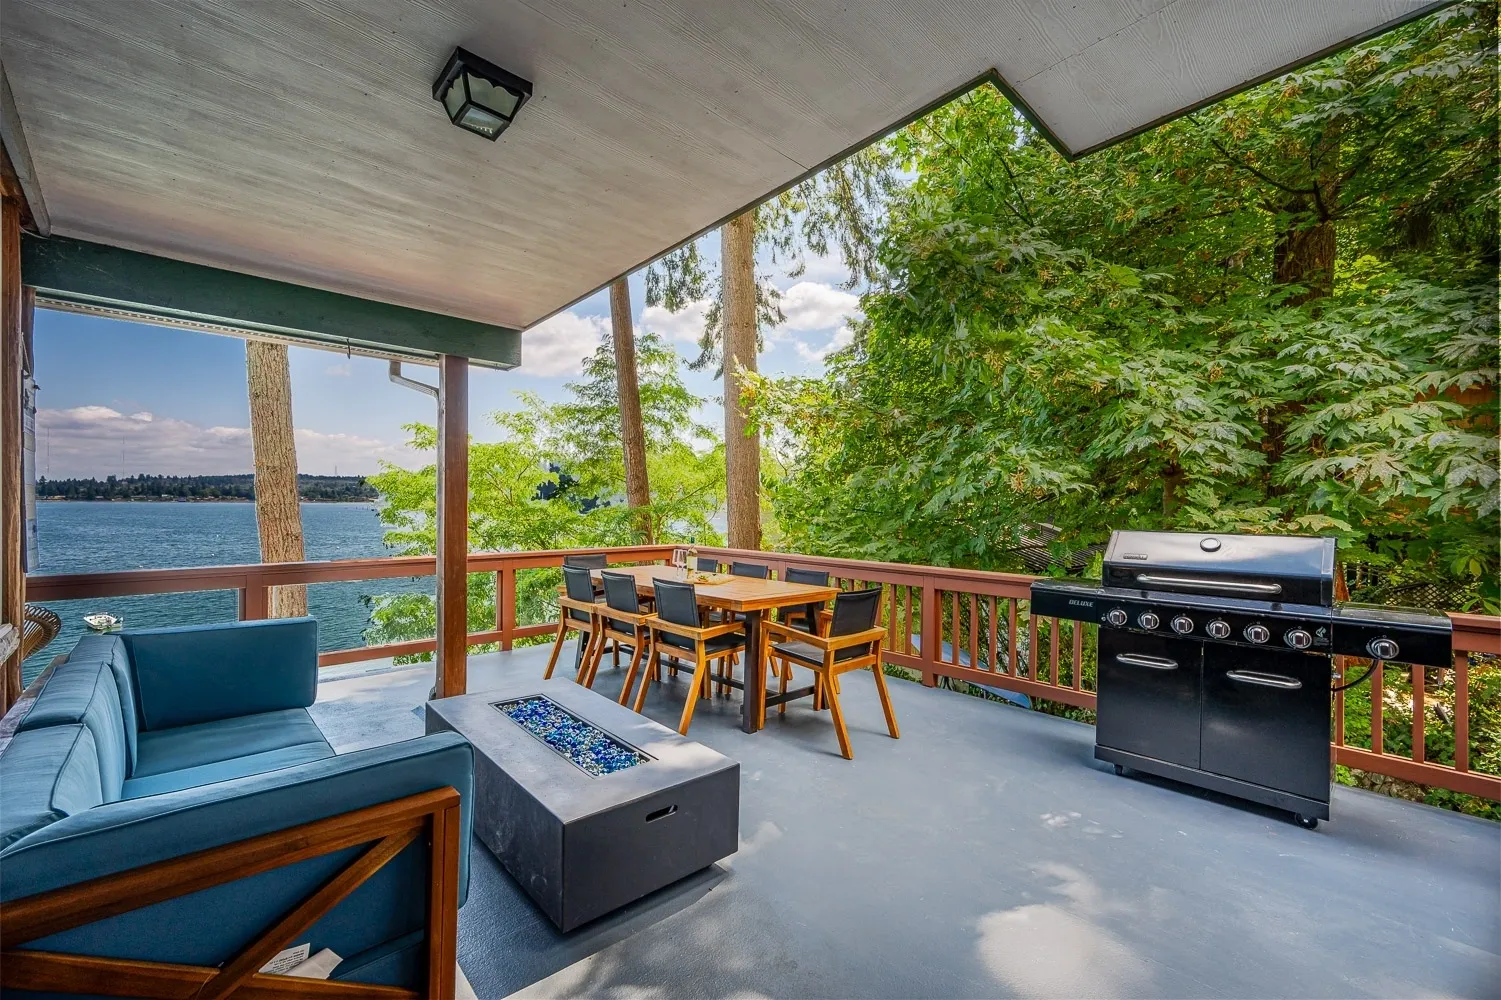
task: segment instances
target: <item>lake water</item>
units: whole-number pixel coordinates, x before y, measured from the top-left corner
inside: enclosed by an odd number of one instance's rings
[[[41,573],[72,573],[250,563],[259,562],[258,534],[253,503],[94,502],[47,501],[37,505]],[[29,682],[54,655],[67,651],[86,630],[81,616],[102,611],[124,618],[127,626],[139,628],[236,620],[239,595],[233,590],[47,602],[63,619],[62,634],[23,665],[23,678]],[[433,577],[315,584],[308,587],[309,612],[319,620],[320,649],[331,650],[360,646],[369,621],[368,597],[382,594],[435,592]],[[377,557],[394,554],[383,545],[383,529],[372,503],[322,503],[302,505],[306,558],[312,560]]]

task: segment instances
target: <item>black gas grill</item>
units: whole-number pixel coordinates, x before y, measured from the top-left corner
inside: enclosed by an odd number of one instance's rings
[[[1306,828],[1329,816],[1330,776],[1331,655],[1347,655],[1436,667],[1452,665],[1450,623],[1446,616],[1334,601],[1334,539],[1322,538],[1116,531],[1105,553],[1102,583],[1044,580],[1032,585],[1032,614],[1099,623],[1096,758],[1113,763],[1118,773],[1130,768],[1289,810]]]

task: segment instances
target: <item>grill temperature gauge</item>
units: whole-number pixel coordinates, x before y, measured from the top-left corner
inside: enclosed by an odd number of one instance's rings
[[[1187,634],[1193,631],[1194,625],[1193,621],[1185,615],[1180,615],[1173,618],[1170,623],[1173,631],[1179,634]]]
[[[1231,633],[1231,628],[1229,624],[1223,620],[1219,619],[1211,620],[1206,626],[1205,630],[1208,635],[1215,639],[1227,639]]]
[[[1123,609],[1117,608],[1113,608],[1106,613],[1105,618],[1105,622],[1110,625],[1118,627],[1125,625],[1128,620],[1128,615]]]
[[[1140,614],[1137,620],[1140,627],[1147,630],[1154,630],[1160,625],[1160,618],[1153,612],[1147,611]]]
[[[1246,627],[1244,631],[1244,636],[1247,641],[1256,644],[1263,644],[1269,641],[1270,637],[1269,629],[1265,625],[1259,624],[1253,624]]]

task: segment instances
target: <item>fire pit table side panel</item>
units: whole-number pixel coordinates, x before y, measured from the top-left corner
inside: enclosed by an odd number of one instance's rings
[[[426,730],[452,729],[469,740],[476,752],[474,832],[557,927],[567,931],[733,854],[738,848],[739,763],[561,677],[550,681],[517,681],[492,691],[431,701],[426,705]],[[577,720],[642,755],[641,762],[612,773],[591,774],[496,707],[500,703],[543,696]]]

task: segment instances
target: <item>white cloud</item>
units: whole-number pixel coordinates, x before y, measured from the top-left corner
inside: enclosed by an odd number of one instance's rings
[[[521,345],[522,363],[516,371],[537,376],[556,376],[576,374],[581,371],[583,359],[594,352],[602,335],[608,330],[608,318],[596,316],[582,316],[570,310],[556,315],[524,332]]]
[[[328,376],[341,377],[352,377],[351,365],[346,362],[330,365],[324,368],[323,373]]]
[[[207,427],[142,411],[127,416],[102,405],[38,410],[37,460],[39,473],[58,478],[137,474],[202,475],[246,473],[254,469],[249,428],[217,426]],[[299,470],[314,474],[331,474],[336,466],[341,474],[363,475],[377,472],[381,460],[413,466],[419,458],[402,444],[362,436],[300,428],[295,431]]]
[[[830,353],[848,346],[853,342],[853,330],[846,324],[836,332],[827,344],[820,348],[814,348],[804,340],[797,340],[794,345],[800,357],[809,362],[823,362]]]
[[[858,296],[825,283],[801,280],[782,293],[781,307],[786,319],[783,328],[794,331],[811,331],[835,328],[860,315]]]
[[[644,330],[657,333],[670,340],[696,344],[703,332],[707,312],[711,303],[709,299],[701,299],[690,303],[677,313],[669,312],[665,307],[649,305],[642,310],[638,324]]]

